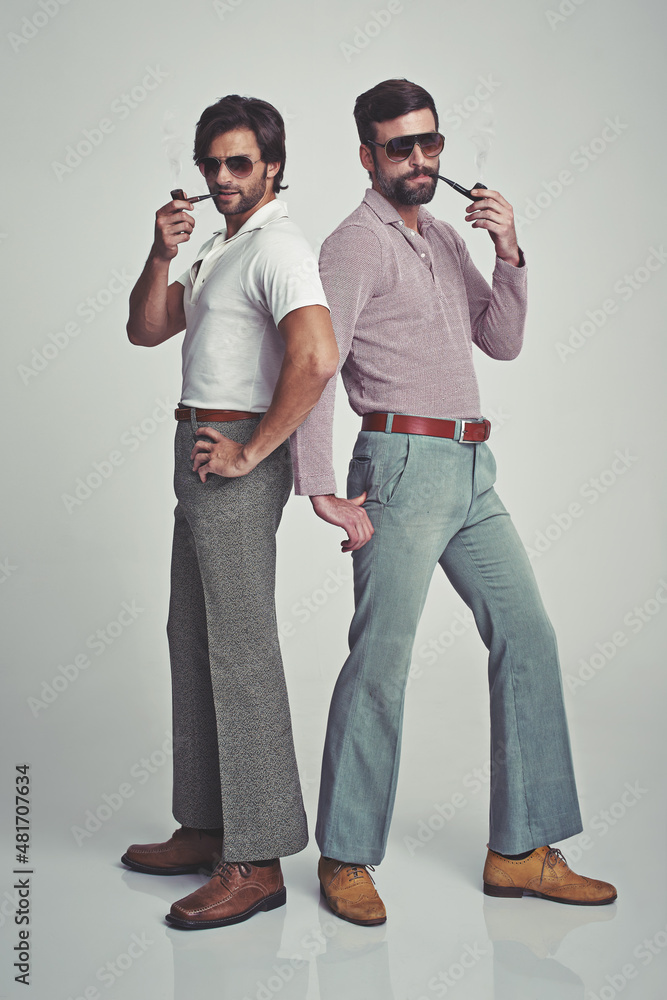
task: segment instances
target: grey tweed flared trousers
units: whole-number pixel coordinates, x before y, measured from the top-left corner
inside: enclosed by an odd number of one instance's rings
[[[253,861],[289,855],[304,849],[308,836],[293,743],[290,713],[278,637],[274,600],[276,548],[275,535],[293,482],[288,442],[281,445],[245,477],[231,478],[209,475],[205,483],[191,470],[195,425],[180,420],[176,428],[174,486],[178,502],[175,512],[168,633],[172,678],[174,753],[173,814],[180,824],[198,829],[224,827],[223,858],[228,861]],[[252,435],[259,418],[208,424],[233,440],[244,443]]]

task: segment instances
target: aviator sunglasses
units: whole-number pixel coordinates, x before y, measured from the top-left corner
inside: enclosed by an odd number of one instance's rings
[[[201,158],[198,162],[199,169],[204,176],[217,175],[223,162],[230,174],[240,179],[249,177],[252,173],[253,169],[255,163],[260,162],[261,157],[257,160],[253,161],[248,155],[236,155],[220,159],[215,157],[209,156]]]
[[[436,131],[418,134],[400,136],[390,139],[383,144],[367,138],[366,143],[384,148],[387,158],[393,162],[401,162],[410,156],[415,145],[419,145],[423,154],[428,157],[437,157],[444,149],[445,137]]]

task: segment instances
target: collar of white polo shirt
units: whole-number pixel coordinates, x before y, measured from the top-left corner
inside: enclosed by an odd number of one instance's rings
[[[287,206],[281,199],[273,199],[267,203],[253,213],[240,228],[236,234],[229,238],[229,242],[234,239],[242,235],[255,229],[260,229],[279,218],[288,216]],[[226,227],[213,232],[215,236],[220,235],[226,235]]]
[[[288,217],[287,205],[279,199],[273,199],[251,215],[235,234],[228,239],[226,235],[226,228],[215,231],[212,237],[204,244],[190,269],[190,275],[192,283],[192,292],[191,301],[194,305],[198,298],[205,279],[223,254],[236,240],[256,230],[262,229],[279,219]]]

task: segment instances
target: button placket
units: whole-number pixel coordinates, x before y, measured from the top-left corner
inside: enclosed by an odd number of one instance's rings
[[[196,303],[198,300],[204,285],[230,246],[236,238],[236,236],[217,244],[211,247],[200,261],[195,261],[193,268],[198,264],[199,266],[193,284],[192,304]]]
[[[421,234],[415,234],[421,242],[415,245],[415,249],[425,266],[429,268],[434,281],[436,280],[433,274],[432,263],[426,242]],[[424,251],[419,248],[422,243],[425,247]]]
[[[406,226],[403,220],[399,220],[398,223],[399,230],[406,239],[408,244],[418,256],[422,264],[428,268],[432,281],[436,282],[428,249],[423,236]],[[421,251],[419,247],[419,240],[426,245],[426,251]]]

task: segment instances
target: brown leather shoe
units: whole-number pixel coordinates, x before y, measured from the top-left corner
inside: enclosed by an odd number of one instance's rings
[[[139,844],[131,845],[121,859],[122,863],[132,869],[143,873],[161,875],[179,875],[205,871],[212,872],[222,856],[222,836],[213,836],[203,831],[182,826],[165,843]]]
[[[350,922],[361,925],[377,925],[386,922],[386,910],[367,868],[374,870],[371,866],[340,862],[334,859],[321,857],[318,866],[318,874],[321,892],[334,914]]]
[[[609,883],[580,876],[571,870],[560,850],[551,848],[547,845],[536,849],[524,860],[510,860],[489,849],[483,873],[484,893],[488,895],[506,897],[536,896],[564,903],[583,905],[601,905],[613,902],[617,896],[616,888]]]
[[[165,919],[170,925],[185,929],[202,929],[228,925],[246,920],[259,910],[269,910],[286,904],[286,892],[279,860],[267,866],[256,866],[249,863],[221,862],[216,868],[211,879],[197,890],[173,904]]]

